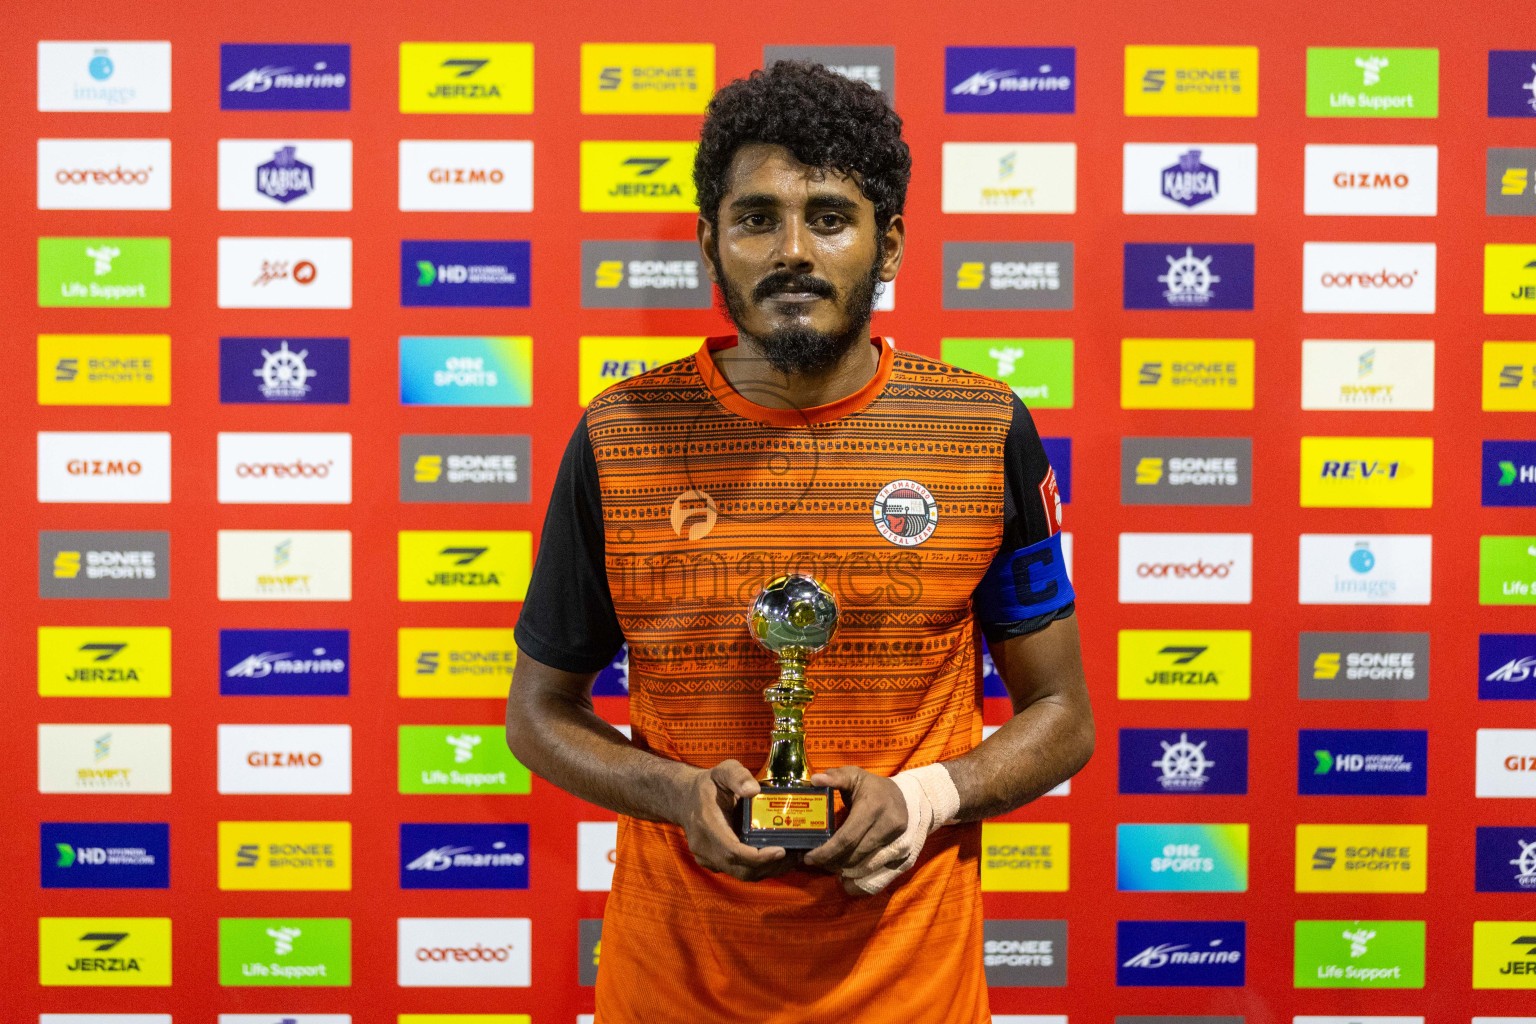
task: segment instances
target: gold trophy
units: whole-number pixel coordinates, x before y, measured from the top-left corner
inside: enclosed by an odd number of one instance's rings
[[[780,679],[763,691],[774,715],[767,761],[758,775],[760,794],[740,803],[739,830],[743,843],[756,847],[778,846],[788,849],[812,849],[827,841],[834,831],[832,788],[809,785],[812,770],[806,760],[803,712],[815,695],[805,683],[807,657],[827,646],[835,631],[838,612],[835,597],[819,580],[805,574],[789,574],[772,579],[755,598],[748,615],[748,626],[756,641],[779,657]]]

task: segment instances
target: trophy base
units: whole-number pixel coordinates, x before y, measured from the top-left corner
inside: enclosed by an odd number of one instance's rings
[[[743,844],[758,848],[777,846],[790,850],[808,850],[821,845],[831,838],[834,829],[832,788],[797,785],[774,785],[762,783],[759,795],[738,804],[738,829]]]

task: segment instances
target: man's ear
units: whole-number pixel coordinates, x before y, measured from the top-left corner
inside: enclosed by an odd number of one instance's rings
[[[700,215],[697,221],[697,229],[696,234],[704,266],[709,279],[715,286],[720,284],[717,275],[714,254],[717,250],[717,242],[715,228],[704,216]]]
[[[879,275],[881,281],[888,283],[896,278],[900,268],[904,254],[905,226],[903,217],[898,214],[892,216],[883,237],[884,247],[884,256]]]

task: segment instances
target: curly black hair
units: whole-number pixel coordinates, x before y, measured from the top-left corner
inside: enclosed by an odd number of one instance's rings
[[[728,187],[728,174],[736,151],[743,145],[759,142],[784,146],[803,164],[851,175],[863,195],[874,204],[876,229],[883,234],[893,216],[903,212],[911,166],[910,150],[901,135],[902,121],[877,90],[865,83],[853,81],[812,62],[782,60],[723,87],[709,103],[693,171],[700,212],[711,225],[718,225],[718,209]]]

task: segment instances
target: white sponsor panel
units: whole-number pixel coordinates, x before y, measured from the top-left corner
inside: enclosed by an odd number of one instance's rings
[[[37,140],[37,208],[41,210],[167,210],[171,208],[171,143],[169,139],[85,138],[41,138]]]
[[[1061,534],[1061,539],[1064,565],[1066,570],[1069,582],[1072,580],[1073,568],[1073,534],[1064,530]]]
[[[1314,313],[1434,313],[1436,304],[1436,246],[1432,243],[1341,243],[1305,242],[1303,248],[1303,312]]]
[[[218,308],[351,308],[352,239],[348,237],[218,237]]]
[[[1536,729],[1478,729],[1476,744],[1476,796],[1492,798],[1536,798]]]
[[[47,503],[168,503],[171,499],[171,435],[167,432],[38,432],[37,437],[37,501]]]
[[[1317,340],[1303,340],[1302,408],[1309,410],[1393,411],[1406,410],[1428,411],[1434,408],[1435,374],[1435,345],[1434,341]]]
[[[1071,793],[1071,779],[1067,779],[1043,795],[1046,796],[1069,796]],[[987,739],[998,730],[1001,726],[983,726],[983,740]]]
[[[1431,145],[1330,145],[1310,144],[1305,147],[1304,209],[1307,215],[1435,216],[1437,212],[1438,177],[1438,147]]]
[[[351,597],[351,531],[301,530],[219,530],[218,535],[218,596],[220,600],[252,600],[349,601]]]
[[[1255,215],[1257,202],[1257,146],[1252,144],[1193,143],[1126,143],[1123,152],[1123,212],[1127,214],[1202,214]]]
[[[225,794],[351,794],[351,725],[257,725],[219,724],[217,730],[218,793]]]
[[[990,1019],[991,1024],[1068,1024],[1068,1015],[1049,1015],[993,1014]]]
[[[37,108],[39,112],[106,111],[167,112],[171,110],[171,43],[166,41],[40,41],[37,45]]]
[[[531,983],[531,924],[529,918],[399,918],[397,923],[398,947],[398,985],[402,987],[528,987]]]
[[[1430,535],[1391,534],[1381,535],[1340,534],[1302,534],[1299,539],[1299,604],[1429,604],[1431,594],[1432,539]]]
[[[875,312],[892,312],[895,308],[895,281],[883,283],[880,293],[873,308]],[[894,339],[887,336],[887,342],[894,348]]]
[[[579,891],[610,891],[615,863],[617,822],[611,821],[595,822],[578,822],[578,882],[577,887]]]
[[[1293,1024],[1425,1024],[1425,1018],[1421,1016],[1371,1016],[1359,1015],[1337,1016],[1320,1016],[1298,1015],[1293,1017]]]
[[[38,789],[39,793],[164,794],[171,792],[171,726],[163,724],[39,724],[38,729]]]
[[[125,1014],[107,1013],[63,1014],[41,1013],[39,1017],[39,1024],[172,1024],[172,1016],[168,1014]],[[273,1024],[271,1015],[262,1015],[258,1018],[252,1018],[253,1023],[258,1019],[264,1024]],[[310,1017],[293,1024],[307,1024],[314,1017]],[[224,1024],[225,1017],[233,1015],[221,1015],[219,1024]]]
[[[348,211],[352,209],[353,152],[351,140],[277,138],[273,139],[220,139],[218,143],[218,206],[219,210]]]
[[[351,433],[244,433],[222,432],[218,434],[218,502],[227,503],[347,504],[351,502],[352,440]]]
[[[1471,1024],[1536,1024],[1536,1016],[1524,1017],[1507,1017],[1475,1016],[1471,1018]]]
[[[1252,534],[1243,533],[1217,534],[1173,533],[1123,533],[1119,535],[1119,602],[1126,603],[1191,604],[1249,604],[1252,599]]]
[[[985,143],[945,142],[942,148],[942,212],[952,213],[1074,213],[1076,209],[1076,177],[1077,151],[1075,143]]]
[[[533,210],[533,142],[520,140],[401,140],[399,144],[399,210],[406,211],[468,212],[528,212]]]

